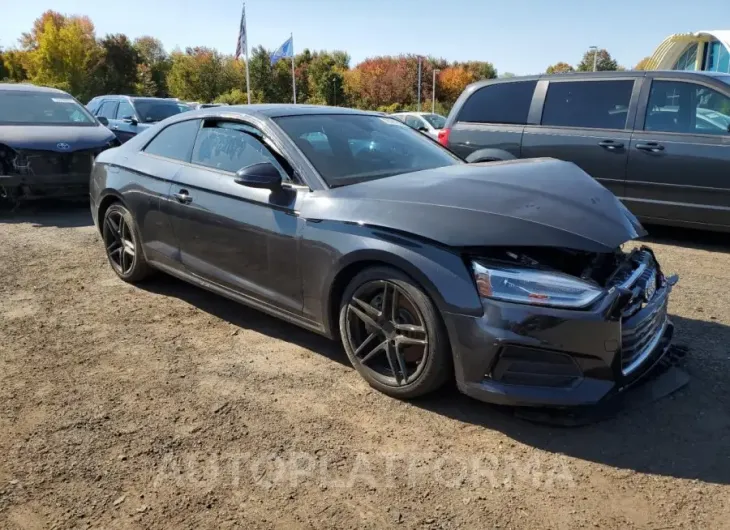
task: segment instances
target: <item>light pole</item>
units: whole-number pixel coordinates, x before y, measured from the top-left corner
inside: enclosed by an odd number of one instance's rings
[[[593,50],[593,72],[595,72],[597,67],[597,54],[598,50],[597,46],[591,46],[590,45],[589,50]]]
[[[436,74],[440,72],[440,70],[438,69],[433,69],[433,73],[432,92],[432,114],[435,114],[435,102],[436,82]]]

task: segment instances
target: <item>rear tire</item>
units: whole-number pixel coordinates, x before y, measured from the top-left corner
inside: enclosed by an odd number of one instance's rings
[[[131,212],[121,203],[114,203],[106,210],[102,224],[102,237],[106,250],[107,257],[114,272],[123,280],[130,283],[139,282],[148,277],[151,271],[143,252],[138,229]]]
[[[389,267],[372,267],[364,270],[355,277],[346,288],[341,302],[339,323],[341,340],[351,363],[364,379],[374,388],[390,396],[401,399],[411,399],[433,392],[451,378],[453,370],[447,334],[441,318],[431,300],[415,282],[402,272]]]

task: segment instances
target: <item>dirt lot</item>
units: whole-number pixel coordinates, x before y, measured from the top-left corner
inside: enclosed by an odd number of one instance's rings
[[[0,221],[0,528],[388,528],[730,528],[730,296],[730,244],[727,237],[664,230],[652,241],[665,270],[682,276],[671,305],[679,342],[690,350],[683,367],[692,376],[688,386],[671,396],[587,427],[569,429],[536,425],[514,417],[512,411],[483,405],[448,389],[432,398],[414,403],[397,402],[371,390],[348,365],[343,351],[329,341],[162,275],[137,289],[114,277],[85,208],[21,213]]]

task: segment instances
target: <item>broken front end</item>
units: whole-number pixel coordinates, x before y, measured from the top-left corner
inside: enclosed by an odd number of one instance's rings
[[[450,314],[444,319],[452,337],[458,383],[461,390],[472,397],[495,403],[538,406],[571,406],[595,404],[629,387],[650,371],[667,352],[675,329],[667,314],[668,296],[677,278],[665,276],[651,249],[643,245],[628,252],[598,253],[541,247],[516,249],[494,248],[469,250],[468,259],[484,310],[483,317]]]
[[[0,144],[0,197],[12,201],[43,198],[63,198],[86,197],[89,192],[89,179],[95,157],[105,149],[119,145],[115,140],[101,147],[71,151],[65,151],[67,144],[60,143],[57,151],[13,148],[4,144]]]

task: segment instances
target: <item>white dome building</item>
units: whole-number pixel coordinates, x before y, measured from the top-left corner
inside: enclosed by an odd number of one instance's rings
[[[730,73],[730,30],[715,30],[669,35],[657,48],[646,66],[647,69],[658,70],[685,70],[710,71]]]

